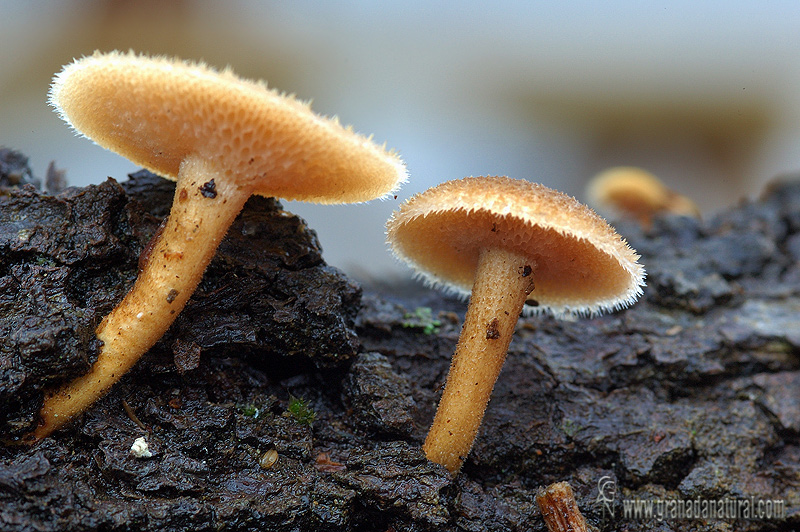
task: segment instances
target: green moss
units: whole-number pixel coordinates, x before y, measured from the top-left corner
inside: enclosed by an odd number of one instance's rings
[[[405,328],[421,328],[423,333],[428,335],[438,333],[441,321],[432,317],[432,309],[428,307],[417,307],[414,311],[405,313],[402,325]]]
[[[46,267],[52,267],[56,265],[55,261],[50,257],[42,255],[36,257],[35,262],[37,266]]]
[[[290,395],[289,403],[287,409],[288,413],[299,423],[303,425],[311,425],[316,417],[316,413],[310,407],[307,401]]]
[[[247,417],[257,418],[260,412],[259,408],[254,405],[248,405],[243,405],[240,407],[242,414]]]
[[[568,418],[563,420],[560,428],[566,435],[572,438],[579,432],[585,428]]]

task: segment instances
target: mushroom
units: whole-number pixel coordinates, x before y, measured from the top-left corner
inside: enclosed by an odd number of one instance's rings
[[[570,197],[541,185],[505,177],[476,177],[446,182],[412,197],[395,212],[387,223],[388,241],[394,253],[434,285],[442,284],[465,295],[472,291],[461,334],[453,356],[448,378],[433,422],[423,447],[429,460],[443,465],[454,474],[458,471],[473,445],[494,385],[504,362],[516,322],[528,299],[530,312],[551,311],[555,316],[588,315],[624,308],[633,303],[642,292],[644,269],[637,261],[639,257],[608,224],[591,210]]]
[[[587,195],[590,202],[600,208],[609,208],[623,215],[636,219],[643,227],[651,226],[653,216],[662,213],[667,213],[684,216],[699,217],[700,212],[696,204],[687,197],[670,190],[654,175],[640,168],[625,166],[608,168],[594,177],[587,187]]]
[[[160,57],[151,58],[130,53],[96,53],[67,65],[54,79],[49,102],[74,129],[107,148],[160,175],[178,181],[169,219],[150,244],[134,287],[98,327],[95,334],[103,343],[98,359],[87,374],[46,394],[40,424],[32,435],[35,440],[50,434],[103,395],[168,329],[197,286],[218,245],[249,196],[254,194],[330,204],[366,201],[389,194],[407,179],[406,168],[398,156],[332,119],[316,116],[307,104],[267,88],[263,82],[244,81],[228,69],[218,72],[203,64]]]

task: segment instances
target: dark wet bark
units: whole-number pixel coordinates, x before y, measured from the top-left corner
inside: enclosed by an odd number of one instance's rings
[[[435,409],[463,317],[464,304],[416,286],[361,292],[339,272],[325,265],[313,231],[270,199],[253,199],[222,245],[199,289],[167,336],[103,399],[67,429],[33,447],[0,446],[0,530],[546,530],[535,502],[539,487],[568,480],[587,523],[603,530],[791,530],[800,523],[800,184],[774,185],[758,202],[746,203],[704,223],[685,218],[660,219],[647,233],[628,223],[616,226],[641,254],[649,276],[644,298],[628,311],[568,323],[538,316],[521,319],[476,443],[458,478],[426,460],[420,446]],[[120,185],[113,181],[48,197],[25,185],[0,191],[0,410],[7,439],[32,422],[43,385],[84,372],[95,352],[93,328],[135,279],[137,258],[171,203],[171,185],[142,174]],[[785,500],[788,517],[781,521],[623,519],[623,499],[715,499],[748,497]],[[139,459],[129,453],[135,439],[145,436],[153,456]],[[144,427],[140,427],[123,408],[123,399]],[[274,450],[276,462],[262,458]],[[597,497],[601,482],[607,499]]]

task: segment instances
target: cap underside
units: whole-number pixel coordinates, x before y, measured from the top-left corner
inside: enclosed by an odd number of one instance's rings
[[[443,284],[462,293],[468,293],[472,288],[480,250],[485,247],[497,246],[520,253],[535,263],[534,290],[529,296],[540,305],[534,310],[548,310],[557,315],[596,313],[628,306],[641,294],[644,272],[634,251],[595,213],[572,198],[533,183],[505,178],[470,178],[453,182],[459,186],[446,186],[447,194],[442,193],[441,185],[414,197],[395,214],[388,224],[389,240],[396,254],[415,268],[419,274],[435,284]],[[449,207],[444,196],[454,193],[455,200]],[[477,191],[483,183],[491,185],[488,190]],[[476,198],[468,198],[474,192]]]

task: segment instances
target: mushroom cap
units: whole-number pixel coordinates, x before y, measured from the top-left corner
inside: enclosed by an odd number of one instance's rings
[[[596,175],[587,186],[587,195],[591,203],[600,209],[609,208],[623,214],[648,220],[654,215],[662,212],[677,215],[699,217],[700,211],[696,204],[690,199],[669,189],[662,181],[652,174],[638,167],[623,166],[610,168]]]
[[[486,247],[496,246],[520,253],[536,264],[533,275],[535,288],[531,295],[538,303],[537,307],[525,307],[528,312],[547,310],[558,316],[591,314],[627,307],[641,295],[645,273],[634,250],[596,213],[571,197],[535,183],[503,177],[471,177],[446,182],[412,197],[395,212],[387,223],[388,241],[396,255],[411,265],[418,273],[434,284],[442,284],[466,296],[471,291],[480,250]]]
[[[55,78],[49,92],[49,102],[73,128],[97,143],[164,177],[176,179],[182,161],[191,154],[212,162],[218,170],[261,195],[322,203],[343,203],[365,201],[390,194],[407,178],[406,168],[398,156],[338,122],[312,113],[309,104],[267,88],[266,83],[243,80],[228,70],[216,71],[206,65],[162,57],[149,57],[120,52],[96,53],[68,64]]]
[[[669,190],[656,176],[642,169],[635,167],[622,166],[609,168],[596,175],[590,182],[587,188],[587,195],[591,203],[595,205],[612,206],[628,212],[635,212],[639,210],[654,212],[665,208]]]

